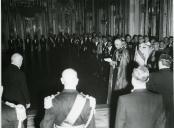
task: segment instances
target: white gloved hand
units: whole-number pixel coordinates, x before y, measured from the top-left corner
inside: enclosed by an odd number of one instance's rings
[[[25,105],[27,106],[26,107],[27,109],[30,108],[31,104],[29,103]]]
[[[22,121],[26,119],[26,110],[24,106],[20,104],[18,104],[17,106],[16,104],[15,110],[16,108],[17,119],[20,121]]]

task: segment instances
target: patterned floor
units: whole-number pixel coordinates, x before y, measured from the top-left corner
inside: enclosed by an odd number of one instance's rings
[[[95,117],[96,121],[96,128],[109,128],[109,110],[107,105],[98,105],[97,104]],[[35,112],[35,111],[30,111],[32,112],[28,115],[28,119],[27,128],[35,128],[34,122]]]

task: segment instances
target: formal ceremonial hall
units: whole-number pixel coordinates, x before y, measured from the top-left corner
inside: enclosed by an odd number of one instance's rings
[[[174,128],[173,61],[173,27],[174,20],[173,15],[173,11],[174,0],[1,0],[1,86],[0,90],[1,104],[1,119],[0,123],[2,128]]]

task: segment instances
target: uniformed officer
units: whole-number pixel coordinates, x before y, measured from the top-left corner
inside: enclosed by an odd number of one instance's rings
[[[55,95],[49,96],[44,99],[44,103],[45,113],[44,117],[40,124],[40,128],[95,128],[95,122],[94,115],[96,102],[95,98],[85,95],[76,91],[76,87],[78,83],[79,80],[77,76],[77,72],[69,67],[69,69],[65,69],[62,73],[61,81],[64,86],[64,91]]]

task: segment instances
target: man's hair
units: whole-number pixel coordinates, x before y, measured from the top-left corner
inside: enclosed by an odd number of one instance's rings
[[[125,37],[126,39],[126,37],[130,37],[131,39],[131,35],[130,34],[126,34]]]
[[[166,54],[161,54],[159,58],[159,61],[163,62],[162,63],[162,65],[169,67],[171,66],[172,61],[172,57],[170,55]]]
[[[137,80],[142,82],[146,82],[144,83],[148,82],[149,78],[149,71],[147,67],[143,66],[139,66],[139,67],[134,69],[132,74],[132,78],[133,77]]]

